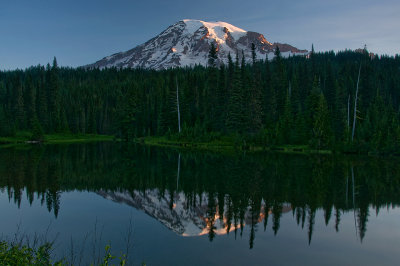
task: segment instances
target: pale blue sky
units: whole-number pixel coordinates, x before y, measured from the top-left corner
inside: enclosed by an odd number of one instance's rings
[[[369,50],[376,53],[393,55],[400,53],[400,0],[333,0],[329,1],[319,0],[290,1],[286,0],[273,1],[265,0],[245,1],[241,0],[219,1],[213,0],[195,1],[173,0],[169,1],[161,0],[133,1],[121,0],[62,0],[17,0],[5,0],[0,3],[0,69],[15,69],[50,62],[55,55],[60,65],[74,67],[94,62],[105,56],[130,49],[146,41],[177,21],[187,18],[199,19],[207,21],[224,21],[244,29],[262,33],[270,42],[285,42],[302,49],[310,49],[312,42],[317,51],[355,49],[367,44]]]

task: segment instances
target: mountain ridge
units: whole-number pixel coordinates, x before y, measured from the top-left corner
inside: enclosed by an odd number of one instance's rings
[[[100,69],[113,67],[122,68],[144,68],[157,70],[178,67],[182,67],[200,65],[206,66],[208,61],[208,53],[213,42],[218,52],[218,57],[217,64],[227,63],[229,52],[232,56],[243,51],[245,58],[251,59],[251,45],[254,43],[256,50],[256,55],[257,59],[273,58],[276,46],[281,50],[282,56],[287,57],[291,55],[306,55],[309,51],[300,49],[285,43],[272,43],[267,40],[264,35],[256,32],[244,30],[228,23],[220,21],[212,22],[190,19],[184,19],[170,26],[158,35],[148,41],[129,50],[124,52],[120,52],[106,57],[94,63],[84,66],[87,68],[100,68]]]

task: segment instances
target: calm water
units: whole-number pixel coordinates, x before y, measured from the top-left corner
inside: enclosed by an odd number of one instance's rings
[[[139,264],[144,261],[148,265],[361,265],[398,265],[400,257],[400,165],[397,160],[350,157],[310,156],[275,154],[226,156],[200,153],[181,153],[171,150],[112,143],[99,143],[62,146],[32,147],[13,149],[0,149],[0,226],[3,238],[13,238],[14,234],[33,237],[35,233],[48,239],[56,239],[55,252],[57,256],[66,256],[78,265],[78,257],[86,261],[97,257],[108,242],[115,254],[128,251],[130,263]]]

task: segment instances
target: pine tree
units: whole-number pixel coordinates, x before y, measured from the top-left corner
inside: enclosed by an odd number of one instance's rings
[[[337,90],[331,63],[329,60],[327,64],[326,76],[324,82],[324,89],[323,91],[327,101],[328,107],[331,112],[335,111],[336,95]]]
[[[263,99],[264,120],[264,124],[267,128],[273,125],[277,118],[277,107],[276,92],[274,87],[272,83],[270,66],[268,59],[266,59],[265,64],[265,73]]]
[[[16,124],[19,130],[24,130],[26,125],[25,114],[24,101],[23,92],[23,88],[19,78],[16,78],[16,99],[14,107],[15,118]]]
[[[249,132],[253,134],[257,132],[261,129],[262,125],[263,110],[262,103],[262,98],[263,98],[261,86],[261,72],[259,64],[255,60],[255,48],[253,43],[252,48],[253,52],[254,50],[253,57],[253,73],[250,84],[250,91],[248,100],[249,106]]]
[[[243,97],[241,79],[241,72],[239,66],[239,57],[236,53],[236,61],[234,66],[234,70],[232,86],[232,90],[230,94],[227,113],[226,128],[231,132],[237,132],[241,133],[244,129],[244,122]]]
[[[5,111],[3,107],[3,106],[0,105],[0,137],[10,137],[15,136],[15,129],[14,125],[9,116]]]
[[[217,100],[215,108],[216,120],[215,122],[217,130],[221,132],[225,132],[226,131],[225,124],[226,117],[227,101],[228,97],[226,80],[225,71],[226,73],[225,67],[222,63],[219,70],[217,92],[216,94]]]
[[[64,133],[70,133],[70,129],[67,118],[66,112],[64,108],[62,106],[61,111],[61,116],[60,127],[60,131]],[[92,133],[97,133],[96,130],[96,124],[94,124],[94,127]]]
[[[274,65],[273,78],[273,86],[275,90],[276,99],[277,105],[277,113],[278,115],[282,115],[284,111],[284,108],[285,104],[288,85],[287,82],[287,75],[286,71],[280,51],[278,46],[276,46],[275,53],[274,61],[273,67]]]
[[[365,46],[361,56],[362,56],[362,67],[361,72],[360,83],[362,87],[362,91],[360,91],[360,94],[361,102],[360,110],[364,115],[369,106],[373,101],[376,94],[376,90],[377,88],[376,84],[374,80],[374,77],[372,65],[371,58],[368,51],[366,46]]]
[[[216,112],[216,107],[218,99],[217,100],[218,80],[218,71],[216,67],[217,58],[217,51],[215,47],[214,43],[212,43],[210,48],[209,55],[209,64],[207,70],[208,74],[207,81],[207,88],[205,96],[207,100],[205,108],[205,124],[209,132],[210,131],[215,131],[219,129],[217,124],[218,116]]]
[[[275,58],[274,56],[274,60],[276,61],[278,61],[282,60],[280,49],[278,45],[276,45],[274,53]]]
[[[39,80],[37,84],[37,88],[36,92],[37,98],[36,96],[37,102],[36,106],[37,112],[37,116],[42,125],[45,131],[48,131],[48,102],[45,79],[44,72],[44,68],[40,66],[40,73]]]
[[[44,139],[44,133],[39,121],[35,115],[32,119],[32,131],[31,140],[36,141],[42,142]]]
[[[250,74],[247,67],[244,52],[242,49],[241,55],[240,72],[241,96],[242,100],[241,109],[243,110],[242,119],[242,126],[243,133],[250,133],[255,130],[252,127],[252,120],[251,113],[252,115],[251,105],[251,101],[252,85],[251,81]]]
[[[35,117],[37,120],[36,107],[36,90],[34,87],[33,80],[32,82],[32,77],[29,73],[25,81],[25,91],[26,91],[24,100],[26,108],[26,115],[28,126],[28,128],[33,128],[33,121]]]
[[[329,148],[332,142],[332,133],[328,109],[324,95],[321,92],[319,95],[317,107],[312,130],[313,134],[311,141],[313,147],[315,147],[319,149],[324,148]]]
[[[48,95],[48,104],[49,118],[50,116],[49,123],[49,130],[52,132],[56,132],[60,130],[60,106],[59,83],[59,79],[58,72],[59,70],[56,58],[54,57],[53,63],[51,69],[49,65],[47,67],[47,75]]]
[[[280,118],[278,125],[277,134],[279,141],[280,144],[292,144],[292,137],[294,128],[293,125],[293,121],[292,110],[291,101],[289,95],[290,94],[287,94],[287,98],[285,104],[284,112],[283,114]]]
[[[254,43],[252,43],[251,46],[252,58],[252,60],[253,66],[256,62],[256,48]]]
[[[210,46],[208,57],[208,66],[214,68],[217,66],[217,58],[218,60],[217,52],[217,48],[214,43],[213,41]]]
[[[325,98],[321,90],[319,81],[315,77],[313,88],[311,93],[307,101],[307,107],[308,111],[307,120],[308,128],[311,128],[310,136],[309,137],[311,146],[318,149],[327,148],[332,144],[332,132],[329,112]]]

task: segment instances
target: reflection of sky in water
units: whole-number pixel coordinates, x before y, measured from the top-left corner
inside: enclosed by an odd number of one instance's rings
[[[128,227],[131,217],[134,229],[132,240],[133,248],[129,254],[137,265],[144,261],[149,265],[277,265],[309,264],[320,265],[395,265],[400,257],[397,250],[400,243],[399,223],[400,217],[399,209],[385,207],[400,204],[400,165],[397,161],[376,158],[290,155],[276,153],[231,156],[197,153],[177,153],[173,150],[149,148],[111,143],[58,146],[22,150],[12,149],[0,151],[0,208],[2,212],[0,226],[3,236],[13,236],[20,222],[22,235],[44,234],[50,225],[49,241],[59,233],[55,248],[59,255],[68,255],[72,238],[76,253],[80,251],[83,240],[87,235],[85,254],[92,257],[93,230],[97,227],[97,249],[102,251],[107,243],[111,242],[113,253],[119,256],[119,251],[125,252]],[[269,214],[268,223],[264,232],[264,215]],[[228,228],[228,221],[232,222],[229,235],[225,233]],[[379,212],[377,216],[375,206],[379,206]],[[210,228],[214,228],[214,234],[210,233]],[[340,218],[336,215],[339,208]],[[355,204],[356,211],[351,210]]]
[[[353,210],[342,214],[338,233],[335,229],[334,210],[328,225],[326,227],[323,211],[317,210],[312,241],[308,245],[308,233],[307,220],[303,229],[298,225],[291,211],[283,213],[280,222],[280,229],[275,237],[273,233],[271,216],[265,233],[262,222],[258,224],[253,249],[249,249],[250,226],[246,225],[241,236],[239,229],[236,238],[234,233],[216,236],[213,242],[209,242],[207,235],[196,237],[183,237],[170,230],[164,225],[141,210],[136,209],[126,204],[120,204],[106,199],[94,193],[84,192],[68,192],[61,194],[61,208],[57,219],[54,218],[54,214],[47,211],[45,205],[41,206],[40,201],[35,199],[30,207],[25,192],[22,198],[21,209],[9,198],[6,190],[0,193],[0,208],[2,212],[0,227],[3,235],[12,235],[17,229],[16,223],[20,222],[22,231],[28,234],[45,232],[50,223],[50,236],[58,233],[57,246],[58,250],[68,251],[71,237],[78,242],[82,241],[82,237],[89,232],[93,232],[97,220],[98,228],[102,228],[102,238],[104,244],[110,241],[114,252],[125,248],[124,239],[131,216],[134,226],[132,254],[136,263],[144,261],[149,265],[204,265],[208,264],[239,265],[313,264],[318,265],[396,265],[400,256],[398,249],[400,242],[400,208],[380,209],[379,214],[371,207],[369,211],[366,235],[361,243],[356,231]]]

